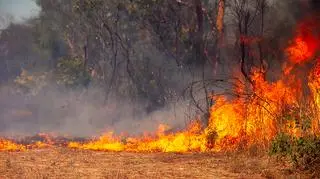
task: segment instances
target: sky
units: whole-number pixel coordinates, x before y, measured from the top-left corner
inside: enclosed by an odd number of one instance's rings
[[[29,19],[38,15],[41,9],[37,5],[34,0],[0,0],[0,29],[4,29],[7,28],[10,23],[23,23],[28,19]],[[12,17],[10,18],[7,17]]]

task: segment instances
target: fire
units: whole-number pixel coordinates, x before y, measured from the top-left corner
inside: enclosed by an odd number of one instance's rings
[[[86,143],[81,143],[73,142],[69,143],[69,148],[74,148],[90,150],[110,151],[119,152],[117,151],[138,152],[178,152],[182,153],[189,152],[201,152],[210,151],[233,150],[240,145],[247,146],[258,143],[264,145],[268,144],[276,134],[282,131],[286,131],[297,136],[300,132],[291,121],[284,120],[284,112],[289,114],[299,105],[298,103],[301,91],[301,87],[294,76],[285,76],[280,80],[271,83],[265,80],[264,73],[258,70],[253,70],[251,78],[254,83],[249,87],[240,82],[234,90],[237,94],[241,96],[230,100],[223,96],[216,98],[215,103],[212,107],[210,113],[209,125],[203,131],[199,121],[192,122],[184,131],[173,133],[166,133],[168,126],[160,125],[156,135],[149,135],[139,138],[128,138],[121,141],[121,137],[115,136],[111,133],[106,134],[96,140]],[[295,126],[290,128],[282,126]]]
[[[249,87],[239,84],[235,92],[239,95],[244,92],[247,95],[227,101],[224,97],[219,97],[211,110],[210,123],[209,128],[214,129],[217,133],[216,145],[217,149],[224,149],[238,146],[242,144],[250,145],[254,143],[267,144],[273,139],[275,135],[281,132],[285,132],[297,137],[303,135],[304,131],[301,126],[305,119],[301,111],[313,117],[311,120],[311,133],[315,134],[319,133],[319,122],[317,114],[310,114],[320,110],[320,63],[319,58],[316,66],[311,71],[308,80],[308,84],[303,84],[302,80],[290,72],[301,65],[315,59],[320,43],[320,33],[317,34],[315,30],[319,29],[320,25],[312,18],[308,18],[298,25],[298,29],[295,37],[292,42],[286,50],[288,56],[289,62],[284,64],[282,77],[277,82],[269,82],[264,79],[263,72],[253,69],[251,77],[253,84]],[[309,105],[309,109],[302,109],[303,105],[301,103],[303,85],[308,85],[311,92],[311,97],[306,97],[308,102],[304,105]],[[314,101],[315,107],[312,105]]]
[[[311,73],[310,74],[308,80],[309,78],[309,82],[308,83],[311,90],[316,104],[320,105],[320,100],[319,96],[320,88],[320,60],[318,57],[317,61],[318,61],[315,67]],[[318,107],[320,107],[319,105]]]
[[[32,137],[28,137],[20,139],[11,140],[7,139],[1,139],[0,137],[0,151],[24,151],[32,149],[39,149],[48,148],[56,146],[58,146],[57,141],[58,143],[58,140],[53,138],[54,137],[49,135],[49,134],[40,133]],[[15,141],[19,141],[20,142],[15,142]]]
[[[207,150],[206,143],[206,135],[202,132],[200,122],[197,121],[191,124],[185,131],[174,133],[169,134],[165,134],[164,125],[160,125],[157,134],[153,136],[149,136],[147,135],[141,138],[128,138],[123,141],[119,137],[115,136],[111,133],[106,134],[99,138],[98,140],[83,144],[75,142],[70,142],[68,146],[71,148],[87,149],[92,150],[107,151],[120,152],[118,151],[137,152],[176,152],[180,153],[187,152],[202,152]]]
[[[124,146],[121,142],[121,140],[116,137],[114,137],[112,132],[110,132],[106,134],[101,136],[97,141],[91,142],[85,144],[81,144],[77,142],[71,142],[67,145],[71,148],[87,149],[91,150],[110,151],[122,151],[124,150]]]
[[[306,131],[304,124],[308,119],[311,124],[309,131],[314,134],[319,134],[320,125],[319,118],[317,114],[320,110],[320,59],[318,59],[316,64],[309,73],[307,84],[297,75],[291,72],[295,69],[299,70],[302,65],[310,63],[316,59],[320,43],[320,35],[313,31],[320,27],[313,18],[308,18],[299,24],[295,36],[285,51],[289,60],[287,63],[283,64],[282,73],[278,80],[270,82],[264,77],[266,72],[253,68],[250,76],[251,80],[250,84],[243,79],[239,79],[234,90],[238,97],[228,98],[224,96],[215,97],[215,104],[211,107],[208,126],[204,129],[199,120],[193,121],[185,130],[174,132],[169,132],[170,127],[166,125],[160,124],[158,130],[153,134],[148,134],[138,137],[129,137],[122,135],[118,136],[111,132],[107,133],[96,139],[86,142],[69,142],[68,147],[74,149],[119,152],[175,152],[179,153],[229,150],[233,150],[239,147],[246,147],[256,143],[266,147],[276,135],[283,132],[296,136],[302,136]],[[5,140],[0,140],[0,151],[23,151],[30,148],[39,148],[50,147],[56,145],[54,139],[44,134],[39,134],[39,136],[45,139],[45,142],[37,142],[27,146],[21,145]],[[310,94],[306,97],[302,96],[304,87],[308,88]],[[250,41],[257,41],[261,39],[249,39]]]
[[[26,149],[26,147],[22,145],[18,144],[15,143],[9,140],[4,139],[0,139],[0,151],[25,151]]]
[[[31,149],[40,149],[52,147],[53,146],[49,144],[44,142],[38,141],[37,141],[33,143],[24,145],[22,144],[18,144],[10,140],[4,139],[0,139],[0,151],[25,151]]]
[[[298,91],[296,88],[292,88],[286,85],[282,80],[272,83],[265,81],[261,72],[255,71],[252,76],[253,82],[252,91],[249,95],[242,98],[236,98],[232,100],[227,100],[223,97],[218,98],[216,104],[212,107],[209,128],[216,130],[218,137],[216,146],[220,145],[219,149],[225,148],[225,143],[229,143],[232,138],[234,145],[240,144],[241,140],[247,144],[260,143],[270,141],[280,129],[278,123],[284,108],[287,106],[293,106],[297,104],[297,100],[296,98]],[[237,89],[237,91],[245,91],[244,86],[240,86],[241,89]]]
[[[290,60],[295,63],[300,63],[304,61],[305,60],[309,60],[307,59],[311,58],[314,53],[314,44],[310,45],[302,38],[304,37],[299,37],[295,39],[292,46],[287,49],[287,51],[289,55]]]
[[[300,23],[298,25],[296,34],[297,34],[290,45],[286,50],[286,51],[289,56],[289,60],[294,63],[297,64],[312,60],[312,56],[313,58],[317,54],[317,50],[319,50],[320,40],[319,32],[317,32],[320,27],[320,23],[318,21],[314,16],[310,16],[305,19]]]
[[[305,131],[301,126],[305,119],[301,111],[306,114],[311,115],[313,109],[320,110],[320,60],[310,73],[307,84],[304,84],[296,74],[289,73],[294,69],[305,63],[312,61],[317,54],[319,47],[320,37],[313,31],[319,27],[313,18],[307,18],[301,23],[297,27],[296,35],[288,47],[285,51],[288,56],[289,62],[283,65],[283,73],[278,81],[270,82],[264,78],[265,72],[253,68],[251,74],[252,84],[246,86],[244,81],[238,83],[234,91],[239,97],[228,99],[223,96],[217,97],[210,111],[210,115],[209,124],[206,129],[201,130],[200,123],[193,123],[185,131],[169,134],[165,134],[165,126],[160,126],[157,135],[152,137],[134,138],[128,138],[125,142],[121,142],[120,138],[110,135],[105,135],[98,140],[84,144],[76,143],[70,143],[68,147],[95,150],[118,151],[143,152],[191,152],[216,151],[234,149],[240,146],[244,147],[256,144],[267,146],[274,137],[281,132],[287,133],[297,137],[303,135]],[[302,94],[302,89],[304,85],[308,85],[311,92],[311,97],[307,97],[308,104],[301,104]],[[317,115],[313,115],[311,123],[311,133],[318,133],[319,124]],[[303,105],[309,105],[308,109],[303,107]],[[314,101],[314,106],[310,101]]]

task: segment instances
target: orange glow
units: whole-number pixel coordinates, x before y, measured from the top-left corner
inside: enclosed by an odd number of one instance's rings
[[[195,120],[188,125],[185,130],[173,132],[169,132],[170,126],[160,124],[158,130],[152,134],[148,134],[138,137],[129,137],[122,135],[118,136],[111,132],[106,133],[98,138],[85,142],[69,142],[68,147],[74,149],[119,152],[123,151],[130,152],[175,152],[179,153],[234,150],[239,147],[247,147],[253,144],[257,144],[267,147],[275,136],[281,132],[284,132],[297,137],[304,135],[306,131],[302,126],[305,120],[310,120],[311,125],[308,132],[316,134],[320,134],[320,124],[318,114],[320,111],[320,59],[318,59],[316,65],[307,71],[309,75],[306,83],[302,78],[291,72],[295,70],[306,70],[302,66],[308,62],[313,62],[317,57],[320,39],[313,31],[319,27],[313,18],[308,18],[298,25],[296,33],[294,37],[285,52],[288,56],[288,61],[283,64],[282,71],[278,79],[272,82],[265,79],[265,72],[257,69],[251,69],[250,77],[251,84],[243,79],[239,79],[233,90],[237,97],[231,98],[224,96],[213,97],[215,102],[211,108],[208,126],[204,129],[200,120]],[[0,140],[0,151],[23,151],[30,148],[43,148],[56,145],[54,139],[45,134],[39,134],[39,136],[45,139],[44,143],[38,142],[31,145],[24,146],[5,140]],[[257,38],[251,38],[242,36],[240,39],[242,43],[255,43],[261,40]],[[303,96],[304,88],[308,88],[308,96]],[[224,10],[222,6],[220,11]]]
[[[298,25],[296,37],[293,40],[290,45],[286,50],[287,53],[291,62],[297,64],[312,60],[312,59],[316,54],[317,50],[319,50],[319,45],[320,41],[319,34],[317,31],[319,29],[320,25],[318,21],[312,17],[308,17]]]
[[[204,134],[201,130],[200,123],[198,122],[194,122],[184,131],[170,134],[166,134],[162,125],[159,126],[159,129],[157,134],[153,136],[147,136],[140,138],[127,138],[126,141],[122,142],[119,137],[113,136],[113,134],[111,133],[106,134],[99,138],[98,140],[83,144],[75,142],[71,142],[68,146],[71,148],[87,149],[91,150],[108,151],[112,151],[116,152],[120,151],[137,152],[180,152],[178,153],[187,152],[202,152],[206,150],[206,139]]]
[[[0,151],[25,151],[26,149],[26,147],[22,145],[14,143],[14,142],[8,140],[2,139],[0,139]]]
[[[85,144],[81,144],[77,142],[70,142],[68,145],[68,147],[72,148],[87,149],[91,150],[108,151],[122,151],[124,150],[124,146],[119,139],[113,136],[113,132],[112,134],[111,132],[101,136],[97,141],[90,142]]]
[[[222,33],[223,29],[224,21],[223,23],[225,11],[225,0],[219,0],[218,9],[218,13],[216,22],[216,26],[218,30],[219,33]]]
[[[316,114],[319,114],[320,110],[320,59],[317,59],[317,63],[316,65],[309,75],[308,80],[308,84],[311,91],[313,102],[312,100],[312,104],[314,104],[316,109]],[[320,133],[320,119],[318,115],[316,115],[317,117],[312,122],[312,126],[314,133],[316,133],[318,136]]]
[[[194,152],[230,150],[234,150],[238,147],[246,147],[254,144],[258,144],[267,147],[272,139],[280,132],[284,132],[297,137],[301,136],[305,133],[300,124],[304,122],[305,118],[301,113],[302,87],[308,85],[311,92],[311,96],[307,97],[308,112],[304,108],[304,112],[311,116],[312,110],[320,111],[320,60],[310,73],[308,80],[308,84],[303,84],[303,80],[291,73],[293,69],[299,69],[300,65],[310,61],[315,57],[318,49],[319,39],[312,31],[316,26],[312,19],[308,19],[298,25],[296,35],[286,50],[289,61],[283,64],[283,73],[277,81],[271,82],[267,81],[264,77],[264,72],[252,68],[251,76],[252,84],[244,85],[245,81],[240,79],[233,92],[239,96],[229,100],[225,96],[215,97],[215,104],[211,107],[209,123],[206,129],[201,130],[200,122],[193,123],[184,131],[170,134],[166,134],[166,126],[160,125],[157,134],[153,136],[138,138],[128,138],[125,142],[121,142],[120,138],[110,135],[105,135],[98,140],[83,144],[71,142],[68,147],[74,148],[111,151],[150,152]],[[318,133],[320,123],[316,114],[312,116],[311,123],[311,133]],[[244,43],[254,43],[260,39],[244,37],[239,38]],[[313,100],[315,105],[311,105]]]
[[[219,149],[227,147],[225,143],[228,143],[230,148],[230,140],[235,146],[241,142],[244,142],[248,145],[255,143],[265,144],[264,142],[270,141],[280,129],[279,121],[278,117],[280,117],[283,109],[287,106],[292,106],[296,105],[297,101],[296,97],[298,92],[296,88],[292,88],[288,86],[281,80],[273,83],[270,83],[264,80],[262,73],[257,71],[252,74],[253,85],[251,90],[254,89],[250,95],[243,98],[236,98],[230,101],[225,100],[223,97],[218,99],[216,105],[212,106],[209,129],[210,128],[214,129],[217,133],[218,137],[216,142]],[[237,89],[237,91],[243,91],[246,89]]]
[[[287,49],[287,51],[289,55],[290,60],[295,63],[299,63],[304,61],[305,60],[309,60],[307,59],[311,58],[314,53],[314,51],[313,46],[308,45],[308,43],[301,37],[299,37],[295,39],[292,46]]]
[[[262,144],[267,144],[280,132],[285,132],[297,137],[303,135],[303,130],[299,123],[303,123],[304,118],[301,111],[302,86],[308,85],[311,92],[311,97],[305,97],[308,102],[304,105],[309,105],[307,112],[305,108],[303,113],[307,113],[311,118],[311,133],[319,133],[319,121],[318,116],[314,111],[319,112],[320,106],[320,60],[310,73],[308,80],[308,84],[304,84],[300,78],[290,73],[293,69],[299,69],[299,65],[314,60],[319,49],[320,41],[318,35],[314,32],[320,27],[317,22],[312,18],[308,18],[298,25],[296,35],[289,46],[286,50],[289,59],[289,63],[283,63],[283,73],[280,79],[274,82],[269,82],[264,79],[263,74],[253,68],[251,78],[253,82],[250,87],[238,84],[238,88],[234,90],[236,94],[247,94],[231,100],[227,100],[223,97],[218,98],[215,105],[211,109],[210,123],[208,128],[215,130],[218,135],[215,146],[217,150],[235,147],[243,144],[248,145],[255,143]],[[246,43],[248,38],[242,38]],[[316,105],[314,108],[313,101]]]

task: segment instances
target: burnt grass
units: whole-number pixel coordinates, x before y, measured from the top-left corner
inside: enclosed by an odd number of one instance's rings
[[[0,152],[0,178],[97,178],[289,178],[310,178],[312,174],[294,172],[287,163],[278,161],[265,155],[253,155],[241,153],[190,153],[186,154],[164,153],[138,153],[116,152],[102,152],[78,150],[69,149],[65,147],[52,147],[50,148],[29,150],[24,152]]]
[[[47,135],[35,134],[37,135],[30,136],[16,137],[12,138],[6,137],[2,137],[2,139],[6,139],[14,142],[18,144],[27,145],[31,145],[37,142],[41,142],[54,145],[55,146],[56,146],[66,147],[70,141],[84,143],[90,141],[91,141],[91,139],[83,137],[69,137],[57,136]]]

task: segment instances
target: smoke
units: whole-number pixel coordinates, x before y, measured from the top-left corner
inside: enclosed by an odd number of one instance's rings
[[[7,28],[11,23],[18,24],[24,23],[28,20],[30,19],[38,16],[41,10],[34,0],[0,0],[0,29],[3,30]]]
[[[103,90],[92,87],[85,91],[69,90],[63,90],[52,87],[44,89],[36,95],[27,97],[26,96],[12,93],[12,87],[7,86],[2,88],[0,92],[1,97],[0,104],[0,136],[17,136],[34,135],[38,133],[54,133],[58,135],[62,135],[82,137],[88,137],[103,133],[112,131],[118,134],[125,132],[130,135],[140,134],[144,132],[152,132],[156,131],[159,124],[165,124],[176,129],[180,129],[184,127],[187,122],[187,116],[194,116],[194,114],[190,114],[188,107],[185,102],[168,104],[165,108],[150,113],[146,113],[141,102],[133,102],[127,99],[122,99],[118,97],[109,98],[106,104],[104,104],[103,95]]]
[[[122,87],[128,91],[122,97],[114,96],[109,97],[106,105],[104,101],[106,90],[98,87],[91,87],[87,90],[74,90],[58,89],[56,85],[51,84],[39,91],[34,95],[30,95],[25,93],[19,94],[11,93],[17,88],[9,85],[0,89],[0,136],[33,135],[37,133],[49,133],[53,132],[59,135],[66,135],[84,137],[100,134],[103,132],[112,131],[117,133],[126,132],[129,134],[138,134],[144,132],[154,132],[157,128],[159,124],[166,124],[175,129],[183,128],[186,123],[195,116],[189,111],[193,111],[186,101],[174,102],[147,111],[148,103],[153,103],[142,97],[131,97],[130,90],[130,84],[126,84]],[[184,72],[174,72],[175,62],[173,59],[169,59],[166,55],[150,45],[148,49],[144,49],[142,44],[137,44],[135,48],[140,53],[150,57],[151,61],[149,67],[149,71],[153,70],[152,75],[155,75],[160,68],[166,69],[162,74],[171,78],[162,83],[181,92],[185,87],[187,82],[193,78],[187,75],[183,80]],[[22,3],[16,3],[19,1],[1,0],[1,13],[7,17],[11,16],[9,23],[2,23],[2,27],[7,27],[11,23],[26,23],[28,19],[37,16],[40,10],[38,6],[32,1],[25,1],[21,0]],[[159,97],[158,92],[155,90],[153,99]],[[11,56],[15,59],[15,53]],[[151,108],[155,106],[151,104]]]
[[[86,91],[62,90],[51,86],[44,89],[34,96],[17,95],[10,92],[13,88],[9,86],[0,90],[0,135],[16,135],[19,133],[22,135],[30,135],[42,132],[54,132],[62,135],[81,136],[87,137],[109,131],[115,131],[116,133],[125,132],[132,134],[138,134],[143,132],[156,130],[158,125],[163,123],[176,128],[181,128],[186,124],[188,119],[194,119],[195,114],[195,110],[188,106],[188,102],[184,101],[176,102],[168,104],[162,109],[158,109],[150,113],[146,113],[144,102],[127,99],[114,96],[109,98],[106,105],[104,99],[105,90],[92,87]],[[291,2],[270,0],[269,4],[279,7],[269,11],[266,17],[265,16],[267,29],[266,34],[276,34],[279,30],[281,35],[289,31],[285,27],[290,29],[296,22],[296,14],[301,14],[298,4],[299,0],[289,1]],[[12,23],[18,24],[25,23],[31,18],[38,16],[41,9],[33,0],[0,0],[0,29],[5,29]],[[148,54],[145,52],[150,58],[155,71],[164,66],[166,70],[164,74],[170,78],[168,85],[180,92],[191,79],[197,81],[194,76],[183,74],[184,78],[171,70],[174,60],[167,57],[161,53],[157,53],[148,45]],[[233,22],[229,22],[233,17],[225,17],[227,23],[226,32],[231,38],[235,39]],[[225,58],[229,58],[234,62],[224,66],[233,67],[235,62],[231,49],[226,49]],[[143,52],[142,44],[136,44],[136,49],[139,53]],[[168,59],[165,64],[159,64],[163,58]],[[198,95],[197,98],[204,98],[197,90]],[[211,77],[210,69],[207,75]],[[277,21],[273,20],[277,16]],[[231,73],[224,72],[226,75]]]

